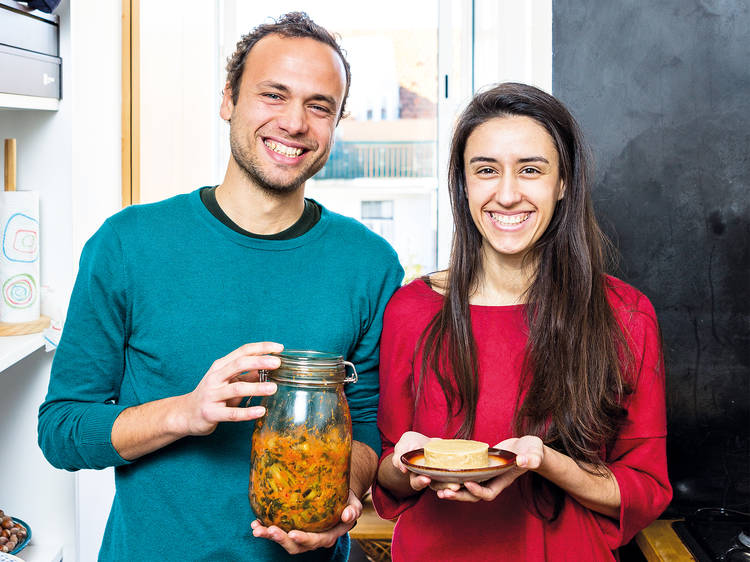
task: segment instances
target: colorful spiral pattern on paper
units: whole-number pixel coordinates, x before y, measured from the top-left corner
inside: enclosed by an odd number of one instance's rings
[[[14,213],[8,219],[3,232],[2,243],[3,256],[10,262],[25,263],[31,263],[37,261],[38,257],[38,231],[39,225],[38,220],[33,217],[23,213]]]
[[[14,276],[7,279],[3,285],[3,299],[6,305],[16,309],[21,309],[30,307],[35,303],[37,296],[37,288],[35,280],[31,275],[23,273]]]

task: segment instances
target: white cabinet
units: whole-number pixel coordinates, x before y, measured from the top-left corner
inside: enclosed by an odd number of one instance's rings
[[[64,307],[71,290],[81,249],[84,243],[106,218],[121,208],[120,144],[121,94],[120,76],[121,54],[121,6],[119,1],[105,2],[98,0],[63,0],[55,11],[60,17],[60,55],[63,61],[63,93],[56,112],[25,109],[0,109],[0,138],[17,138],[17,184],[19,189],[33,189],[39,193],[41,283],[52,287]],[[0,338],[0,508],[28,523],[32,531],[32,542],[19,555],[28,562],[86,561],[92,558],[81,556],[78,541],[91,525],[79,515],[79,474],[55,469],[48,464],[37,445],[36,429],[38,408],[46,394],[53,353],[44,352],[41,334]]]

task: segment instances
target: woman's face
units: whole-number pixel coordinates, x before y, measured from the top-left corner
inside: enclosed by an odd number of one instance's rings
[[[542,235],[549,225],[557,203],[563,196],[564,189],[559,172],[559,157],[552,138],[538,122],[527,116],[509,116],[490,119],[479,126],[468,137],[464,153],[464,168],[469,208],[474,222],[482,236],[485,256],[507,264],[517,264]]]

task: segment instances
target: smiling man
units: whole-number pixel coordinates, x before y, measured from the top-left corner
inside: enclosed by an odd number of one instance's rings
[[[304,195],[305,182],[324,166],[332,146],[335,128],[343,114],[350,81],[349,65],[334,37],[301,13],[291,13],[244,36],[230,60],[220,114],[230,125],[231,154],[223,182],[150,205],[132,206],[109,218],[85,246],[61,341],[53,364],[48,394],[39,411],[39,444],[51,464],[67,470],[115,466],[116,492],[100,553],[101,560],[286,560],[346,560],[349,544],[347,532],[362,512],[360,499],[373,480],[380,444],[375,424],[378,396],[378,347],[384,307],[404,275],[392,247],[357,221],[333,213]],[[321,534],[265,527],[256,522],[247,497],[251,437],[254,421],[265,414],[257,398],[275,393],[275,384],[258,382],[258,370],[278,368],[281,347],[338,353],[356,365],[360,381],[346,387],[354,431],[349,501],[337,526]]]

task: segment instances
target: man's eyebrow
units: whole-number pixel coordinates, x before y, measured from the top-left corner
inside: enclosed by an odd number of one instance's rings
[[[271,81],[264,81],[257,84],[259,88],[269,88],[285,92],[290,92],[289,88],[283,84]]]

